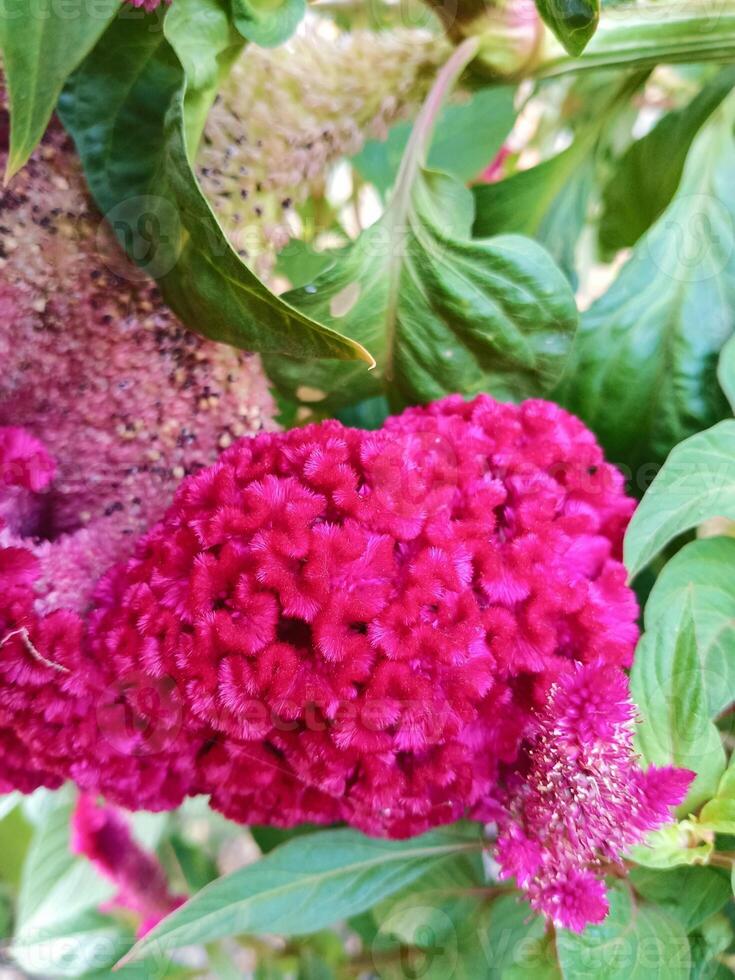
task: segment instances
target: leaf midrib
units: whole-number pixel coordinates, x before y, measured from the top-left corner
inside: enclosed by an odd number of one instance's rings
[[[384,853],[379,856],[355,863],[343,865],[329,870],[305,875],[264,891],[257,892],[242,899],[208,912],[198,918],[186,920],[168,931],[152,930],[120,963],[125,963],[139,958],[148,947],[158,941],[171,938],[194,922],[200,925],[221,913],[223,908],[228,910],[245,909],[264,896],[270,899],[311,885],[317,886],[329,880],[349,874],[359,874],[378,866],[392,863],[398,861],[429,857],[441,857],[451,854],[477,850],[480,841],[404,850],[393,853]],[[220,881],[214,881],[195,896],[197,901],[203,896],[220,886]]]

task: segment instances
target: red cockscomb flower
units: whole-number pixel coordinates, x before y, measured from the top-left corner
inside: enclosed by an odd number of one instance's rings
[[[130,564],[104,581],[92,623],[94,658],[121,679],[145,677],[172,686],[181,700],[181,729],[200,744],[197,784],[225,814],[241,821],[283,824],[344,820],[374,835],[404,836],[485,808],[494,800],[499,766],[513,764],[534,711],[543,705],[550,687],[580,662],[629,665],[636,638],[636,604],[618,557],[622,532],[633,505],[623,492],[621,476],[605,462],[593,437],[579,421],[551,403],[500,404],[483,395],[468,404],[456,396],[389,420],[380,432],[360,432],[332,422],[237,443],[216,465],[184,481],[165,520],[146,537]]]
[[[85,625],[79,614],[64,608],[48,610],[49,595],[38,595],[37,584],[49,577],[48,555],[61,564],[70,557],[64,550],[59,557],[50,541],[48,549],[36,549],[36,538],[25,536],[28,524],[35,529],[45,510],[48,485],[55,469],[52,460],[40,442],[19,428],[0,428],[0,793],[18,789],[28,793],[40,786],[55,788],[72,776],[83,786],[116,797],[121,794],[136,807],[154,809],[176,806],[193,787],[195,750],[181,734],[176,700],[150,678],[138,678],[135,685],[118,681],[112,664],[95,662],[89,655]]]

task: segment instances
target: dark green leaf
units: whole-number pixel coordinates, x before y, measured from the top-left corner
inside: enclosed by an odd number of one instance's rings
[[[446,105],[439,116],[434,139],[428,153],[428,167],[453,175],[465,183],[475,177],[490,163],[502,146],[515,121],[513,87],[486,87],[476,93],[465,103]],[[411,123],[401,122],[392,127],[386,140],[369,140],[353,160],[354,165],[363,178],[371,183],[384,195],[393,184],[411,134]]]
[[[198,186],[189,161],[220,74],[237,54],[241,46],[217,0],[181,0],[166,14],[163,36],[148,23],[119,17],[67,85],[60,104],[63,121],[75,139],[93,195],[130,254],[146,272],[157,278],[166,301],[188,326],[213,338],[246,349],[287,352],[300,357],[323,355],[371,360],[360,345],[309,319],[270,293],[232,250]]]
[[[261,47],[273,47],[284,43],[293,33],[304,15],[306,8],[305,0],[230,0],[234,22],[241,35]]]
[[[735,84],[735,67],[724,68],[685,108],[667,113],[648,134],[631,145],[617,164],[615,173],[603,192],[603,214],[600,220],[599,237],[602,247],[610,252],[633,245],[668,206],[678,187],[691,144],[700,129]]]
[[[726,343],[722,349],[718,365],[718,369],[717,376],[719,384],[728,400],[731,410],[735,415],[735,335]]]
[[[631,696],[639,708],[642,720],[636,727],[636,745],[645,763],[659,766],[674,765],[692,770],[697,774],[680,809],[683,814],[691,812],[714,795],[725,766],[725,756],[718,730],[710,719],[701,669],[701,660],[692,618],[691,598],[687,598],[683,605],[670,609],[670,614],[659,619],[652,630],[646,632],[639,643],[631,673]]]
[[[409,891],[395,912],[387,916],[371,946],[371,958],[377,974],[383,980],[405,980],[406,976],[419,976],[426,980],[478,980],[532,980],[558,980],[560,975],[554,952],[544,944],[546,928],[543,919],[532,913],[527,904],[515,896],[494,892],[487,886],[484,896],[480,891],[470,902],[466,897],[452,910],[440,896],[421,893],[421,881],[414,885],[418,892],[412,902]]]
[[[569,54],[576,56],[582,52],[595,32],[600,17],[600,0],[536,0],[536,6],[542,19],[551,29]]]
[[[666,564],[657,579],[645,609],[645,627],[650,630],[673,608],[680,608],[689,599],[691,606],[701,667],[701,674],[707,699],[709,716],[714,718],[735,699],[735,608],[735,538],[716,537],[690,542]]]
[[[711,425],[729,412],[715,375],[719,350],[732,333],[735,322],[735,182],[731,181],[735,163],[732,113],[735,106],[728,99],[699,134],[689,154],[680,188],[670,206],[638,244],[612,286],[583,316],[565,378],[555,397],[587,422],[603,443],[609,458],[632,469],[634,488],[643,488],[652,466],[662,461],[672,447],[692,433]]]
[[[593,185],[595,132],[591,130],[577,138],[570,147],[540,164],[495,183],[476,186],[473,190],[476,206],[473,234],[481,237],[508,232],[524,234],[534,238],[544,245],[570,279],[574,277],[574,255],[577,241],[585,221],[590,193]]]
[[[308,824],[303,824],[289,829],[267,826],[253,826],[249,828],[252,836],[263,854],[266,854],[292,839],[316,832],[320,830],[319,826]]]
[[[80,0],[70,0],[31,8],[26,0],[5,0],[0,18],[0,49],[8,92],[11,121],[10,146],[6,167],[6,180],[10,179],[26,162],[43,135],[66,79],[85,57],[105,30],[119,6],[119,0],[97,0],[93,4]]]
[[[627,530],[624,543],[624,561],[632,577],[645,566],[674,538],[713,517],[725,517],[735,521],[735,420],[726,420],[707,430],[691,437],[674,448],[635,512]]]
[[[137,959],[155,951],[165,954],[180,946],[204,942],[230,935],[265,932],[287,935],[304,935],[365,910],[422,875],[433,862],[476,848],[479,842],[477,828],[454,827],[402,841],[371,839],[355,831],[343,829],[312,834],[286,843],[255,863],[211,883],[147,934],[131,951],[131,959]]]
[[[728,875],[714,868],[696,867],[683,867],[670,870],[654,870],[646,868],[633,868],[630,873],[630,880],[637,892],[648,901],[664,907],[668,913],[679,920],[687,932],[696,928],[706,919],[720,910],[732,895]]]
[[[610,912],[602,924],[588,927],[580,935],[562,929],[557,932],[557,949],[564,980],[688,980],[691,958],[686,933],[678,920],[661,909],[647,904],[635,905],[630,892],[622,882],[609,890]]]
[[[732,924],[725,914],[719,914],[711,917],[703,923],[698,931],[689,937],[692,953],[692,967],[690,980],[732,980],[733,972],[726,964],[726,957],[722,956],[732,946],[735,935]]]
[[[453,391],[472,394],[487,390],[500,398],[519,398],[548,389],[561,372],[576,324],[576,308],[569,286],[546,252],[537,244],[514,235],[471,241],[472,201],[470,193],[450,176],[427,170],[422,165],[441,97],[451,86],[464,61],[475,50],[465,42],[443,69],[414,128],[390,204],[383,218],[336,258],[334,264],[311,284],[287,295],[287,299],[308,314],[359,341],[375,355],[378,367],[369,374],[330,360],[304,365],[285,358],[267,358],[267,370],[281,390],[305,402],[330,411],[386,391],[393,406],[428,401]]]

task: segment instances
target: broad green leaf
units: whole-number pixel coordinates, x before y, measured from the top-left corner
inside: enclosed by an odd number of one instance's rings
[[[723,347],[719,358],[717,376],[718,382],[728,400],[731,410],[735,415],[735,335]]]
[[[602,247],[611,252],[633,245],[663,212],[675,194],[681,178],[687,154],[697,133],[735,84],[735,68],[729,67],[721,70],[688,105],[681,109],[666,113],[655,127],[645,136],[633,143],[617,163],[614,175],[603,191],[603,214],[600,220],[599,237]]]
[[[476,177],[492,160],[501,148],[515,121],[514,88],[505,86],[491,86],[474,93],[467,102],[446,105],[439,114],[434,138],[428,152],[427,164],[429,168],[451,174],[464,182]],[[410,137],[412,127],[410,122],[401,122],[392,126],[386,140],[370,140],[353,159],[353,164],[363,178],[372,183],[383,196],[394,183],[404,153]]]
[[[155,950],[165,954],[178,947],[243,933],[277,933],[290,936],[308,934],[371,907],[383,898],[399,890],[424,873],[432,863],[456,854],[477,849],[480,839],[476,828],[454,827],[402,841],[371,839],[355,831],[343,829],[312,834],[286,843],[255,863],[213,882],[164,920],[140,941],[131,952],[130,959],[138,959]]]
[[[718,869],[693,866],[666,870],[657,870],[646,868],[633,868],[630,873],[630,880],[637,892],[648,901],[665,908],[667,912],[679,920],[687,932],[696,928],[706,919],[720,910],[731,897],[729,876]]]
[[[610,913],[600,925],[589,926],[579,935],[561,928],[557,933],[557,950],[564,980],[688,980],[691,958],[686,934],[679,921],[662,909],[643,903],[636,905],[630,892],[623,882],[609,889]]]
[[[66,791],[50,797],[44,820],[36,826],[23,868],[17,907],[17,916],[11,951],[14,960],[24,969],[32,973],[48,976],[78,977],[91,971],[109,967],[131,946],[132,934],[96,913],[97,906],[113,897],[115,890],[111,883],[102,879],[88,862],[72,854],[70,847],[70,823],[73,806]]]
[[[545,945],[546,926],[543,919],[531,912],[527,904],[514,895],[494,894],[491,889],[475,897],[472,906],[465,901],[464,915],[447,914],[440,898],[432,900],[420,893],[420,883],[415,883],[418,890],[412,915],[409,892],[402,908],[386,919],[371,946],[372,959],[381,980],[405,980],[406,976],[420,976],[424,980],[478,980],[531,980],[561,980],[554,952]],[[391,945],[390,939],[401,944]]]
[[[485,885],[481,856],[478,852],[474,854],[461,854],[436,865],[402,891],[378,903],[373,910],[373,916],[379,927],[378,935],[373,943],[373,950],[378,952],[387,938],[389,946],[394,940],[406,945],[425,947],[435,946],[447,936],[455,935],[459,925],[475,912],[478,901],[475,891]]]
[[[645,625],[649,630],[673,608],[679,608],[690,599],[701,669],[701,675],[707,699],[709,716],[714,718],[735,699],[735,578],[735,538],[715,537],[690,542],[668,561],[660,573],[650,594],[645,609]]]
[[[35,941],[40,934],[58,935],[58,928],[93,909],[114,895],[114,887],[95,872],[91,864],[73,855],[70,849],[70,826],[73,804],[65,802],[62,797],[62,802],[49,812],[44,822],[36,828],[24,865],[18,901],[15,941],[23,946],[26,935]]]
[[[471,240],[472,196],[453,177],[423,167],[434,121],[443,98],[474,49],[473,39],[462,44],[443,68],[414,127],[389,206],[382,218],[335,258],[333,266],[309,284],[285,297],[306,313],[359,341],[375,355],[378,367],[370,374],[328,360],[305,365],[286,358],[266,358],[267,372],[284,393],[328,411],[386,392],[393,406],[425,402],[457,390],[469,395],[488,390],[500,398],[520,398],[547,390],[561,373],[576,323],[576,305],[566,280],[540,245],[513,235],[484,240]]]
[[[716,833],[723,834],[735,834],[735,755],[730,758],[729,764],[722,776],[714,798],[706,803],[699,814],[699,822]]]
[[[673,539],[712,517],[735,518],[735,420],[726,420],[705,431],[692,436],[674,448],[635,512],[626,533],[624,543],[624,560],[631,577],[636,575]]]
[[[327,356],[373,362],[360,345],[313,321],[274,296],[241,261],[227,241],[197,183],[189,162],[221,70],[227,68],[242,46],[217,0],[178,0],[164,20],[164,32],[152,30],[153,21],[118,17],[67,85],[60,103],[61,119],[74,138],[92,194],[128,252],[144,271],[157,279],[166,301],[188,326],[216,340],[252,350],[287,352],[297,357]]]
[[[631,674],[631,695],[640,710],[642,720],[636,728],[636,745],[645,763],[658,766],[675,765],[698,773],[679,810],[683,814],[689,813],[714,796],[725,765],[725,756],[718,730],[710,719],[701,670],[701,659],[693,623],[691,598],[683,604],[670,610],[670,615],[658,619],[653,629],[646,632],[639,642]]]
[[[506,895],[495,898],[486,904],[482,914],[476,921],[474,935],[471,930],[462,946],[470,951],[476,948],[476,972],[468,968],[462,976],[468,980],[481,976],[495,980],[521,980],[525,977],[536,977],[540,980],[554,980],[561,977],[554,952],[544,944],[546,929],[545,921],[530,910],[527,904],[514,895]]]
[[[597,133],[591,128],[564,151],[533,167],[495,183],[473,187],[476,209],[473,234],[481,237],[509,232],[527,235],[536,239],[546,248],[570,279],[574,277],[576,245],[586,218],[589,198],[593,183],[594,165],[593,152]]]
[[[133,933],[111,919],[90,911],[57,924],[16,936],[11,947],[11,954],[15,962],[30,974],[45,977],[78,979],[106,971],[129,949],[133,940]]]
[[[489,236],[502,233],[518,233],[534,238],[545,247],[575,286],[577,279],[575,261],[578,241],[586,222],[597,170],[596,161],[601,137],[612,128],[617,115],[627,110],[632,95],[643,83],[645,76],[637,73],[608,81],[604,92],[599,92],[599,86],[580,86],[576,96],[587,108],[577,127],[573,141],[566,149],[535,166],[515,173],[501,181],[473,186],[476,210],[473,232],[475,236]]]
[[[664,870],[686,865],[703,865],[708,863],[714,849],[713,839],[702,839],[711,835],[701,832],[696,820],[684,820],[677,823],[668,824],[648,834],[644,842],[631,848],[629,852],[630,859],[647,868]]]
[[[245,38],[262,47],[273,47],[284,43],[293,33],[304,15],[306,8],[305,0],[230,0],[233,20],[238,30]]]
[[[31,7],[26,0],[5,0],[0,18],[0,49],[3,71],[8,90],[11,123],[10,144],[5,176],[6,182],[25,164],[44,133],[66,79],[85,57],[105,30],[119,7],[119,0],[97,0],[93,3],[77,0]]]
[[[728,406],[715,380],[717,357],[735,324],[735,203],[733,117],[734,103],[727,99],[699,134],[689,154],[678,193],[664,213],[639,242],[609,290],[583,314],[565,377],[555,397],[580,417],[597,433],[609,458],[630,468],[634,489],[644,489],[652,466],[662,461],[674,444],[728,415]]]
[[[600,16],[600,0],[536,0],[536,6],[541,17],[554,33],[569,54],[576,56],[582,52],[595,32]]]

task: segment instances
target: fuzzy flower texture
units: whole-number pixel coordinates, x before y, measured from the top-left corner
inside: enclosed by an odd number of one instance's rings
[[[6,786],[56,785],[64,777],[129,809],[176,807],[186,794],[209,793],[212,806],[236,821],[282,825],[345,822],[375,836],[404,837],[465,816],[498,822],[500,865],[553,922],[576,930],[605,916],[602,873],[628,846],[665,821],[685,790],[691,774],[671,769],[639,771],[631,746],[632,714],[625,674],[636,640],[636,603],[619,559],[622,534],[633,506],[588,429],[558,406],[538,400],[510,406],[481,395],[470,403],[454,396],[390,419],[378,433],[349,429],[334,421],[238,441],[212,466],[184,479],[166,516],[139,542],[133,556],[104,575],[85,625],[75,613],[38,611],[32,597],[33,555],[16,546],[1,550],[0,644],[0,778]],[[0,468],[10,498],[36,493],[53,471],[41,445],[17,431],[4,432]]]

